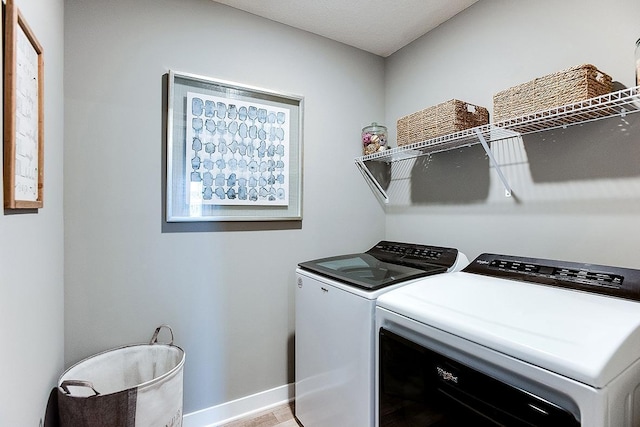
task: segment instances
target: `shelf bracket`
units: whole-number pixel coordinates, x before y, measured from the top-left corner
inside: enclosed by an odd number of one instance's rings
[[[505,189],[505,197],[511,197],[512,193],[512,190],[508,183],[499,166],[486,140],[482,134],[479,129],[475,128],[475,132],[478,138],[489,158],[491,163],[496,171]]]
[[[367,167],[361,159],[356,159],[356,164],[365,179],[367,183],[374,192],[378,198],[380,198],[385,204],[389,204],[389,198],[386,192],[378,182],[373,176]]]

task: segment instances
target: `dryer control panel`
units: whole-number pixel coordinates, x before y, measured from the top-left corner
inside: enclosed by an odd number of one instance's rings
[[[640,301],[640,270],[617,267],[552,260],[511,256],[485,253],[479,256],[462,271],[464,272],[561,287],[628,299]]]

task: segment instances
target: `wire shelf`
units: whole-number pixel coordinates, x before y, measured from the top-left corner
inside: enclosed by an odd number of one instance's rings
[[[625,89],[576,103],[550,109],[523,116],[473,128],[419,142],[358,157],[357,161],[366,161],[373,160],[390,162],[453,149],[478,143],[478,131],[488,141],[494,141],[525,134],[566,127],[617,116],[622,116],[640,111],[640,86]]]
[[[488,143],[527,134],[572,126],[613,117],[620,117],[640,111],[640,86],[636,86],[575,103],[469,129],[446,135],[359,157],[354,160],[373,190],[377,192],[387,204],[389,199],[385,192],[367,168],[365,162],[374,161],[390,163],[409,159],[482,143],[493,164],[493,158]],[[502,174],[498,165],[494,163],[493,165],[500,176],[508,196],[511,195],[511,189]]]

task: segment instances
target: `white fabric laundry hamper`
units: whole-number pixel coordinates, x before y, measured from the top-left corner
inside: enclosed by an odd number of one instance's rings
[[[103,352],[83,360],[66,370],[60,378],[57,386],[59,423],[59,427],[182,427],[183,385],[183,368],[186,354],[180,347],[173,345],[173,332],[167,324],[156,328],[150,343],[127,346]],[[158,334],[162,328],[167,328],[171,334],[171,340],[169,344],[158,343]]]

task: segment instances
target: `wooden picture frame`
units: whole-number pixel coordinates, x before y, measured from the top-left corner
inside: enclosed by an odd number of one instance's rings
[[[9,209],[35,209],[43,207],[44,172],[44,162],[44,74],[43,49],[13,0],[6,0],[5,18],[4,73],[4,192],[4,208]]]

